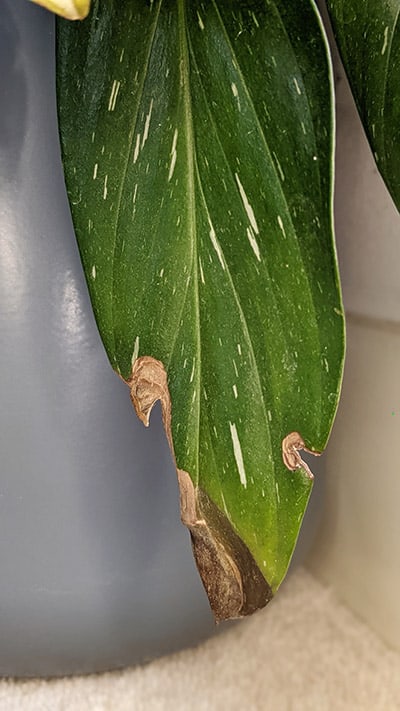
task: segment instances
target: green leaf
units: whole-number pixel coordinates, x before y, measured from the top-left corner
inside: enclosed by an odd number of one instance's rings
[[[344,65],[368,139],[372,148],[378,169],[383,177],[396,205],[400,210],[400,88],[399,84],[400,68],[400,0],[375,0],[368,2],[364,0],[327,0],[336,39]]]
[[[315,6],[309,0],[258,2],[232,0],[157,2],[104,0],[95,3],[90,18],[78,27],[60,21],[58,35],[58,104],[65,174],[77,236],[98,325],[112,365],[130,386],[135,409],[146,424],[154,401],[161,398],[165,424],[179,475],[182,518],[190,530],[197,563],[217,619],[247,614],[267,603],[286,573],[313,483],[297,451],[302,446],[319,453],[325,447],[337,404],[343,362],[343,318],[332,229],[332,78],[326,43]]]
[[[90,0],[32,0],[32,1],[61,16],[71,20],[83,19],[88,15],[90,7]]]

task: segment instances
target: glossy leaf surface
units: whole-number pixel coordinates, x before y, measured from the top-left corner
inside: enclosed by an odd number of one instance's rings
[[[343,319],[332,230],[332,96],[330,67],[320,21],[312,2],[169,1],[148,3],[105,0],[94,3],[90,18],[79,26],[60,22],[58,36],[58,96],[60,125],[66,180],[76,231],[98,325],[113,368],[136,390],[133,397],[138,413],[146,422],[154,398],[160,397],[180,478],[183,518],[191,532],[198,564],[217,618],[245,614],[265,603],[278,587],[287,569],[313,483],[302,466],[291,472],[282,459],[282,441],[292,432],[300,432],[307,448],[320,452],[326,445],[337,403],[343,361]],[[239,571],[238,604],[217,607],[214,597],[235,596],[232,585],[223,581]],[[265,585],[256,601],[250,588],[260,586],[260,572]],[[167,371],[167,386],[156,367],[157,360]]]
[[[328,0],[327,2],[341,55],[361,117],[379,169],[398,209],[400,209],[400,26],[399,20],[400,10],[400,0],[375,0],[367,2],[363,0]]]

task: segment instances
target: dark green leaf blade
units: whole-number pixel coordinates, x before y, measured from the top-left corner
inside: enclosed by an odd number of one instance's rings
[[[332,97],[330,65],[319,20],[313,2],[152,2],[95,1],[90,18],[78,27],[60,22],[58,36],[58,104],[66,180],[77,236],[99,328],[112,365],[131,386],[137,413],[146,421],[154,399],[160,398],[180,478],[183,518],[191,531],[199,568],[217,617],[246,614],[268,601],[286,572],[313,483],[298,460],[291,460],[293,472],[282,461],[282,442],[293,432],[299,432],[308,449],[319,452],[325,447],[337,405],[343,362],[343,319],[332,230]],[[159,363],[167,370],[166,384]]]
[[[374,155],[377,166],[387,186],[398,209],[400,210],[400,92],[399,86],[400,66],[400,0],[374,0],[370,3],[363,0],[327,0],[335,35],[358,109]]]

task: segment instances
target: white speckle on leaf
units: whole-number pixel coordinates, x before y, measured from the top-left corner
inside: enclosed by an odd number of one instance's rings
[[[233,449],[236,462],[239,474],[241,484],[246,488],[247,486],[247,480],[244,465],[242,451],[235,423],[229,423],[230,428],[230,432],[233,445]]]
[[[131,361],[132,367],[138,357],[139,351],[139,336],[136,336],[134,343],[134,347],[132,355]]]
[[[198,23],[201,30],[204,31],[205,28],[204,23],[201,17],[201,16],[197,10]]]
[[[282,219],[280,215],[278,215],[277,218],[278,224],[284,236],[286,237],[286,234]]]
[[[141,136],[139,132],[136,137],[135,149],[134,150],[133,163],[135,164],[137,160],[139,155],[140,145]]]
[[[190,383],[192,383],[194,378],[195,372],[195,362],[196,360],[194,356],[193,358],[193,362],[192,369],[190,377]]]
[[[299,96],[300,95],[302,94],[301,89],[297,81],[296,77],[294,77],[293,80],[296,90]]]
[[[93,264],[91,272],[93,280],[97,279],[96,278],[96,266],[94,265]]]
[[[121,83],[120,81],[114,80],[113,82],[108,105],[108,111],[110,112],[114,111]]]
[[[160,278],[162,278],[164,274],[164,268],[162,268],[159,273]]]
[[[213,246],[216,252],[221,265],[223,269],[224,271],[225,269],[225,264],[223,258],[222,252],[219,244],[217,240],[215,231],[213,225],[209,216],[208,217],[208,218],[210,229],[209,235]]]
[[[203,269],[201,258],[199,256],[199,268],[201,281],[204,285],[205,283],[205,281]]]
[[[388,42],[388,34],[389,28],[387,25],[384,30],[384,36],[383,45],[381,51],[382,57],[385,53],[387,48]]]
[[[148,137],[153,104],[153,99],[151,99],[151,100],[148,113],[146,117],[141,147],[143,149],[144,146]]]
[[[273,150],[272,153],[272,154],[274,158],[275,162],[280,178],[282,182],[285,180],[285,176],[280,163],[276,154]]]
[[[170,154],[171,158],[168,177],[168,182],[170,181],[173,175],[175,167],[177,156],[177,149],[178,129],[175,129],[173,139],[171,150]]]
[[[239,190],[242,201],[248,218],[251,226],[256,234],[259,234],[259,230],[252,206],[249,202],[248,198],[239,177],[237,173],[235,173],[235,177]]]
[[[246,231],[249,242],[254,253],[258,261],[261,262],[261,258],[260,253],[259,246],[256,239],[253,231],[251,227],[248,227]]]

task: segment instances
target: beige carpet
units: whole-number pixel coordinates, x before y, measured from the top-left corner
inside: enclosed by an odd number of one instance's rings
[[[390,650],[363,624],[335,600],[334,596],[304,570],[300,570],[291,576],[277,598],[263,611],[194,649],[161,659],[146,666],[97,676],[49,681],[0,681],[0,711],[203,711],[207,710],[236,711],[344,711],[349,710],[400,711],[400,655]]]

